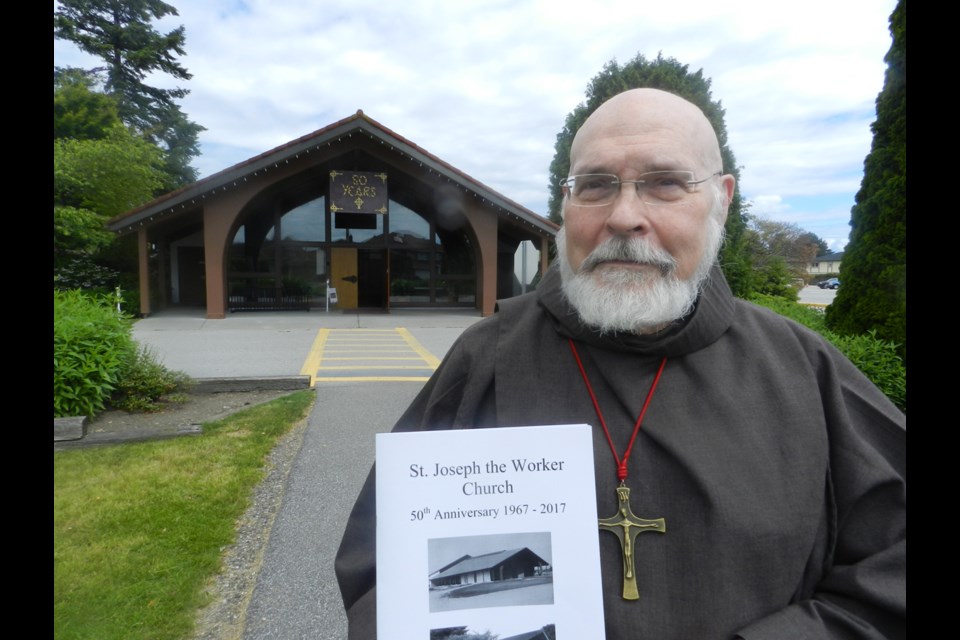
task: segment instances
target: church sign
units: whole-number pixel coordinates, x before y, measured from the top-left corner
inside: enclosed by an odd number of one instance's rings
[[[387,174],[383,173],[330,170],[330,211],[338,213],[386,214],[388,201],[387,192]]]

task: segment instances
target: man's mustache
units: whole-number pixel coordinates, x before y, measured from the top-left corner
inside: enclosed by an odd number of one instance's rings
[[[587,273],[606,262],[631,262],[658,267],[664,277],[677,268],[677,260],[665,250],[651,246],[649,242],[640,238],[629,239],[616,236],[611,238],[593,250],[581,264],[579,269],[580,273]]]

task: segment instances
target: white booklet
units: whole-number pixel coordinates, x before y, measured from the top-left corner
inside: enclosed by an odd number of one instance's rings
[[[377,434],[376,439],[377,550],[377,636],[384,639],[425,640],[473,635],[498,640],[544,631],[543,637],[564,639],[604,637],[592,438],[588,424]]]

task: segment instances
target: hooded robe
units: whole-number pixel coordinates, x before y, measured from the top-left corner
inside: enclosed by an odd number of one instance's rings
[[[621,543],[613,533],[599,531],[606,640],[649,638],[683,640],[865,638],[905,638],[905,416],[853,364],[815,332],[759,306],[733,297],[719,269],[714,268],[691,316],[652,336],[600,334],[583,324],[562,295],[558,270],[552,267],[535,292],[498,302],[498,313],[466,329],[395,427],[396,431],[584,423],[593,425],[598,516],[617,514],[617,467],[567,339],[574,340],[619,455],[623,453],[662,358],[667,360],[627,465],[632,509],[641,518],[666,520],[665,535],[637,535],[633,553],[640,600],[623,600]],[[335,565],[353,640],[376,638],[375,535],[375,484],[372,470],[350,516]]]

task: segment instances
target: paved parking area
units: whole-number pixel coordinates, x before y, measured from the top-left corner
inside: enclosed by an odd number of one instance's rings
[[[314,640],[343,640],[347,625],[332,564],[352,505],[373,463],[375,433],[389,431],[464,328],[480,320],[479,311],[400,311],[389,314],[353,314],[314,312],[250,312],[233,314],[222,320],[206,320],[200,311],[167,311],[135,322],[133,339],[152,348],[166,366],[198,378],[311,375],[318,397],[287,479],[283,498],[270,531],[265,531],[265,549],[254,590],[247,606],[243,640],[307,638]]]
[[[163,311],[134,323],[133,338],[142,344],[148,345],[168,368],[185,372],[195,378],[293,376],[309,373],[311,353],[319,337],[349,330],[397,332],[400,328],[429,355],[441,360],[462,329],[481,319],[477,310],[396,310],[389,314],[349,314],[337,311],[236,312],[221,320],[207,320],[200,309]]]
[[[822,289],[813,285],[807,285],[800,290],[798,295],[799,303],[821,306],[828,306],[834,299],[838,290]]]

